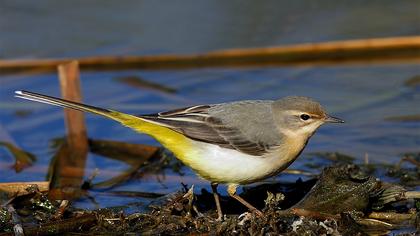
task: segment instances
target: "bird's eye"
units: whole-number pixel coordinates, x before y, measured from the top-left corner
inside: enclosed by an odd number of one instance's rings
[[[302,114],[300,117],[301,119],[305,121],[310,119],[310,116],[306,114]]]

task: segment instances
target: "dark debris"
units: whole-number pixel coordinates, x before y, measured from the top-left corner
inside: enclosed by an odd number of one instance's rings
[[[299,179],[294,183],[283,183],[265,184],[245,188],[241,196],[263,211],[265,217],[259,217],[249,212],[237,202],[226,196],[221,196],[221,204],[226,218],[218,222],[212,194],[204,190],[194,192],[193,187],[185,188],[181,191],[157,198],[150,206],[150,212],[126,214],[120,209],[114,208],[89,211],[71,207],[71,202],[56,201],[48,199],[48,193],[42,192],[35,188],[31,189],[28,194],[17,197],[8,202],[16,211],[26,235],[73,233],[81,233],[94,235],[101,234],[170,234],[262,235],[361,235],[386,234],[395,229],[404,229],[414,231],[420,229],[420,204],[418,200],[408,198],[409,194],[406,186],[382,182],[371,175],[373,169],[369,166],[349,164],[349,158],[335,158],[342,155],[332,154],[334,165],[324,169],[318,178],[303,181]],[[0,235],[12,235],[15,221],[5,205],[0,210]],[[397,173],[418,173],[418,166],[414,165],[407,167],[399,165],[388,167]],[[151,164],[150,169],[160,168]],[[164,160],[162,166],[169,166]],[[418,155],[411,156],[417,161]]]

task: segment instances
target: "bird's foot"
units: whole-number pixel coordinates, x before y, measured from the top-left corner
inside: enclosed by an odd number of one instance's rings
[[[228,185],[228,193],[229,195],[237,200],[245,206],[253,213],[260,217],[263,217],[264,215],[261,211],[256,208],[249,203],[238,195],[236,193],[236,189],[237,185],[235,185],[231,184],[233,185]]]

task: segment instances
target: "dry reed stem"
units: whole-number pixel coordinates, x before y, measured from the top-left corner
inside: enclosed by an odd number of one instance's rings
[[[67,141],[69,145],[70,149],[75,150],[82,152],[87,153],[88,149],[88,142],[87,138],[85,122],[84,117],[84,113],[76,110],[64,108],[65,115],[65,119],[67,130]],[[80,84],[79,67],[77,61],[73,61],[66,64],[62,64],[58,66],[59,78],[62,96],[64,99],[80,103],[82,99]]]
[[[420,63],[420,36],[409,36],[407,37],[380,38],[314,43],[309,43],[293,45],[273,47],[244,49],[236,49],[222,50],[199,54],[143,56],[105,56],[78,58],[80,66],[83,70],[91,69],[98,70],[133,69],[182,69],[206,67],[273,66],[331,65],[347,63],[360,63],[364,64],[368,63],[409,62]],[[15,73],[23,70],[38,69],[42,68],[46,71],[53,71],[57,65],[68,62],[76,59],[66,59],[13,60],[0,60],[0,73]]]
[[[83,180],[85,166],[88,150],[89,149],[84,118],[84,114],[79,111],[69,109],[65,109],[65,121],[67,129],[67,142],[62,145],[57,154],[57,159],[54,164],[51,180],[51,188],[52,192],[62,192],[62,194],[55,194],[58,196],[65,196],[62,199],[72,198],[73,194],[79,191]],[[68,63],[59,65],[58,69],[60,85],[63,98],[69,100],[76,102],[81,102],[81,96],[78,61],[73,61]]]
[[[36,184],[38,188],[41,192],[50,190],[49,189],[49,182],[47,181],[40,181],[38,182],[14,182],[0,183],[0,191],[5,192],[7,192],[9,196],[19,196],[24,195],[29,193],[26,189]]]

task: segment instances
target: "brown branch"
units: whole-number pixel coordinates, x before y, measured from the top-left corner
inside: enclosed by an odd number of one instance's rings
[[[80,189],[83,179],[85,166],[88,150],[88,143],[84,118],[84,114],[78,111],[69,109],[65,109],[65,121],[67,129],[67,141],[60,148],[53,160],[53,171],[51,181],[51,190],[49,196],[55,199],[68,199],[79,196]],[[74,61],[64,64],[59,64],[58,69],[61,90],[63,98],[69,100],[77,102],[81,102],[81,94],[78,61]]]
[[[7,192],[9,196],[19,196],[24,195],[29,193],[26,189],[36,184],[38,188],[41,192],[50,190],[49,189],[49,182],[45,181],[41,182],[16,182],[0,183],[0,191]]]
[[[79,151],[82,153],[86,154],[88,150],[88,143],[85,124],[84,117],[84,113],[71,109],[65,109],[65,118],[67,130],[67,139],[70,149]],[[64,64],[58,66],[59,79],[60,83],[61,91],[63,98],[72,101],[80,103],[82,98],[80,86],[79,66],[77,61],[72,61],[72,62]]]
[[[82,69],[106,70],[125,69],[133,68],[138,69],[179,69],[207,67],[246,66],[283,66],[306,65],[323,65],[347,63],[361,63],[408,62],[420,63],[420,36],[413,36],[409,37],[379,38],[318,43],[310,43],[294,45],[274,47],[245,49],[237,49],[223,50],[200,54],[178,55],[136,56],[108,56],[60,59],[22,60],[0,60],[0,69],[1,73],[11,73],[26,70],[38,69],[42,68],[46,71],[53,71],[57,65],[68,62],[72,60],[78,60]]]

